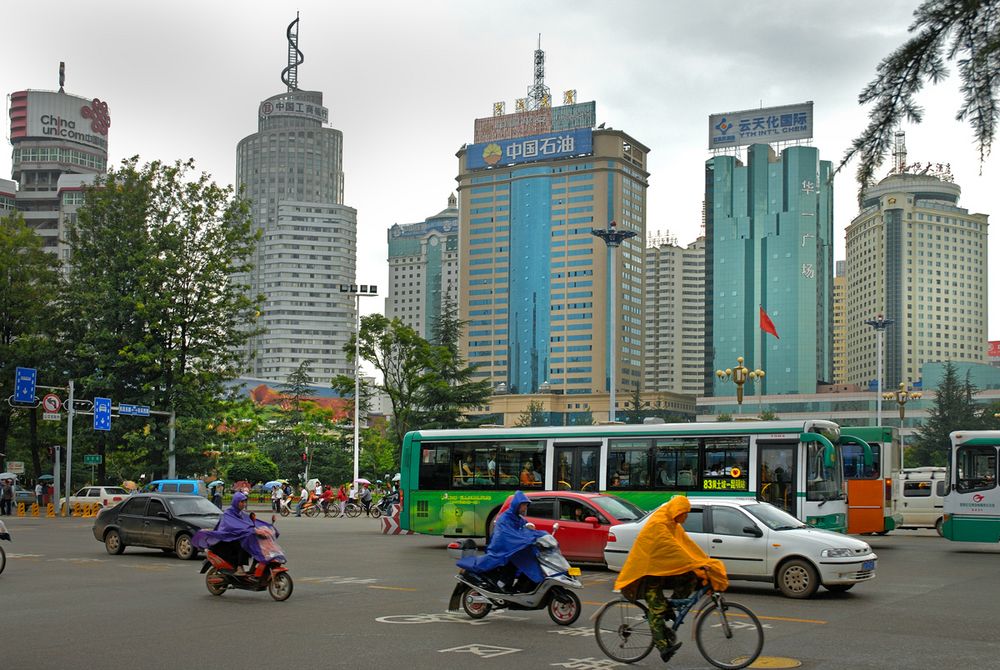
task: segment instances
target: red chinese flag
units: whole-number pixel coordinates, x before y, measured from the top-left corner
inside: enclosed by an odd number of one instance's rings
[[[780,339],[774,324],[767,314],[762,306],[760,306],[760,327],[764,332],[772,334],[775,338]]]

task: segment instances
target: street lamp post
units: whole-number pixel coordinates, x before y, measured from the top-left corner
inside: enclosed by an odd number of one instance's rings
[[[340,285],[340,292],[352,294],[355,299],[356,315],[354,371],[355,390],[354,397],[353,473],[353,483],[355,487],[359,476],[359,420],[360,400],[359,383],[360,315],[360,297],[373,297],[377,295],[377,285]]]
[[[905,405],[910,400],[916,400],[922,398],[922,393],[918,391],[908,391],[906,382],[900,382],[898,391],[882,393],[881,397],[887,400],[896,400],[898,407],[900,422],[900,433],[901,461],[905,450],[905,436],[903,432],[905,413]]]
[[[881,406],[882,395],[883,341],[884,333],[887,327],[893,324],[893,320],[884,318],[880,313],[874,318],[864,322],[875,329],[877,336],[877,393],[876,397],[877,407],[876,425],[881,426]]]
[[[758,368],[748,372],[749,381],[756,386],[757,391],[759,414],[763,414],[762,404],[763,388],[763,379],[765,375],[765,371],[759,368]]]
[[[638,234],[632,231],[618,230],[615,221],[611,221],[606,229],[591,229],[593,236],[600,237],[606,244],[611,262],[610,295],[611,346],[609,368],[610,379],[609,412],[609,421],[613,423],[616,419],[616,382],[615,371],[618,346],[616,294],[617,280],[614,261],[614,249],[620,246],[622,241],[636,236]]]
[[[742,415],[742,404],[744,395],[743,390],[743,386],[748,380],[752,382],[762,381],[766,373],[760,369],[751,370],[743,365],[745,358],[741,356],[737,358],[737,366],[734,368],[728,368],[725,370],[717,370],[715,374],[722,381],[731,381],[736,384],[737,390],[738,413]]]

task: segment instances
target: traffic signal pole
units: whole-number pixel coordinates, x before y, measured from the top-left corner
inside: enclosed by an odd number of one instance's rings
[[[66,506],[60,508],[59,514],[63,516],[67,516],[69,512],[69,502],[71,494],[72,443],[73,437],[73,423],[75,411],[74,406],[74,381],[69,379],[68,386],[67,423],[66,452],[66,475],[65,492]]]

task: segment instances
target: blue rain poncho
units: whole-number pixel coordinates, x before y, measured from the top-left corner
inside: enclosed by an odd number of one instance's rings
[[[509,508],[497,517],[493,534],[485,555],[463,558],[457,562],[458,567],[472,572],[483,573],[499,568],[508,563],[512,564],[522,573],[537,583],[545,579],[536,559],[537,550],[534,545],[535,539],[546,534],[542,531],[525,528],[526,520],[518,514],[518,509],[521,504],[530,501],[522,491],[517,491],[513,496]]]

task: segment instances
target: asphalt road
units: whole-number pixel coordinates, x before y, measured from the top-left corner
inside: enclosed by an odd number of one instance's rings
[[[446,610],[456,571],[439,537],[381,535],[379,523],[369,519],[279,519],[282,543],[296,587],[289,601],[277,604],[265,593],[234,591],[215,598],[206,591],[199,561],[184,562],[157,550],[128,548],[122,556],[110,556],[92,536],[90,519],[6,519],[14,541],[3,545],[9,556],[6,570],[0,577],[0,665],[4,668],[130,667],[145,668],[428,668],[616,668],[595,645],[590,616],[612,596],[613,572],[584,569],[583,616],[568,629],[554,625],[544,612],[492,613],[479,622]],[[841,595],[821,590],[813,600],[788,600],[766,585],[735,583],[727,597],[751,607],[766,625],[765,656],[797,659],[803,668],[998,668],[1000,657],[1000,546],[953,544],[926,531],[903,531],[868,539],[879,554],[877,578]],[[684,644],[669,668],[706,668],[686,625],[680,632]],[[664,667],[654,653],[636,667]]]

